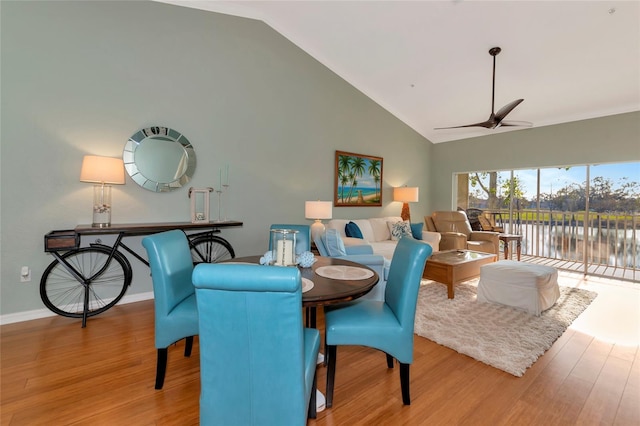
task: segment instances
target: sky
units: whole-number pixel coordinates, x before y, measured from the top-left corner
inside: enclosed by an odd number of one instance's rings
[[[567,170],[564,168],[547,168],[541,169],[541,193],[555,192],[560,189],[568,186],[573,183],[582,184],[586,181],[586,166],[572,166]],[[640,183],[640,162],[635,162],[631,163],[622,163],[595,165],[591,165],[590,170],[590,180],[601,176],[610,179],[614,184],[613,188],[616,189],[623,178],[627,178],[627,181]],[[515,170],[514,175],[518,177],[523,185],[526,198],[530,199],[536,197],[537,181],[537,169],[529,169],[527,170]],[[509,171],[500,173],[500,177],[501,181],[509,179],[510,175]]]

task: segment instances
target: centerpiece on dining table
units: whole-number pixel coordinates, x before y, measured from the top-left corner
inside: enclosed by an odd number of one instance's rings
[[[298,230],[288,229],[272,229],[270,232],[270,250],[263,255],[260,260],[260,264],[266,265],[285,266],[299,266],[305,268],[311,267],[316,260],[313,254],[309,250],[296,255],[296,245]]]
[[[298,232],[297,230],[289,229],[271,229],[271,265],[282,266],[293,266],[297,265],[296,252],[296,240]]]

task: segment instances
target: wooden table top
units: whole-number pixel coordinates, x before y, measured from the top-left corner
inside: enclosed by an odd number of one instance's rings
[[[309,268],[299,268],[302,276],[314,282],[314,287],[309,291],[302,293],[303,306],[308,307],[319,306],[340,303],[350,301],[358,298],[368,293],[375,285],[379,281],[379,277],[376,272],[364,265],[354,262],[340,259],[318,256],[314,257],[318,260]],[[373,276],[369,278],[357,280],[350,280],[327,278],[314,273],[316,269],[323,266],[332,266],[335,265],[342,265],[355,267],[373,271]],[[225,262],[236,262],[259,263],[260,256],[248,256],[231,259]]]

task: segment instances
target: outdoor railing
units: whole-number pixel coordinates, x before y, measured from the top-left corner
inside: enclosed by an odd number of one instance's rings
[[[635,271],[640,270],[640,214],[610,213],[612,214],[576,212],[566,212],[526,210],[514,211],[511,217],[506,209],[492,214],[498,224],[502,222],[505,232],[523,235],[522,254],[579,262],[585,262],[589,265],[603,265]]]

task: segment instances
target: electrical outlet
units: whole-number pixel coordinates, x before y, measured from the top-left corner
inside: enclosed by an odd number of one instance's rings
[[[31,281],[31,271],[29,267],[27,266],[23,266],[21,269],[20,281],[23,282],[27,282]]]

